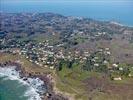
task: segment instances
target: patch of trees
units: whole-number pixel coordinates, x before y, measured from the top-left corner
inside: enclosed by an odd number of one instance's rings
[[[107,65],[103,64],[103,62],[105,59],[104,55],[100,54],[97,53],[99,52],[95,52],[95,53],[88,57],[84,64],[83,65],[83,70],[92,71],[94,71],[102,73],[103,72],[104,73],[108,72],[108,68]],[[95,55],[100,55],[98,56],[99,58],[99,59],[94,61],[93,62]]]
[[[94,62],[90,61],[92,60],[87,60],[83,66],[83,70],[92,71],[94,71],[102,73],[102,72],[105,73],[109,70],[108,69],[107,66],[103,64],[99,64],[98,66],[94,66]]]
[[[124,68],[122,68],[124,69],[120,71],[120,75],[122,76],[126,76],[127,77],[129,75],[130,71],[128,67]]]
[[[58,71],[61,71],[63,67],[66,67],[71,69],[75,61],[73,60],[67,60],[61,59],[60,61],[59,59],[58,67]]]

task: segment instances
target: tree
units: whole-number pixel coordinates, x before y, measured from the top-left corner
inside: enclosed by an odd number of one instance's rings
[[[128,76],[130,72],[129,68],[125,67],[127,68],[125,68],[121,71],[120,72],[121,75],[124,76]]]
[[[62,59],[60,60],[59,61],[57,69],[58,67],[58,71],[61,71],[64,63],[65,62],[64,59]]]

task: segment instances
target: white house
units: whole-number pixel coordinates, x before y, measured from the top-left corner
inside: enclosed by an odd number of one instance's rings
[[[122,80],[122,78],[120,77],[115,77],[114,80]]]

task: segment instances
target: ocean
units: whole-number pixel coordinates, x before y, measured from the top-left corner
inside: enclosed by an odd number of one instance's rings
[[[69,2],[65,1],[59,2],[49,0],[51,1],[30,2],[31,0],[28,2],[18,2],[22,0],[19,0],[16,2],[9,1],[7,2],[3,0],[2,1],[4,2],[1,2],[1,12],[11,12],[15,13],[20,12],[32,12],[36,13],[40,12],[42,13],[47,12],[51,12],[61,14],[67,16],[85,17],[94,19],[98,20],[111,21],[115,21],[122,24],[126,25],[133,26],[133,1],[129,0],[123,0],[123,2],[103,2],[95,2],[83,1],[77,2],[71,1],[69,0]]]
[[[41,100],[41,96],[40,93],[45,93],[46,89],[43,87],[41,86],[44,85],[43,81],[42,81],[38,78],[27,78],[27,81],[24,81],[21,77],[20,79],[20,75],[19,72],[15,70],[15,66],[9,66],[11,67],[6,67],[4,68],[0,67],[0,100]]]
[[[9,77],[4,77],[0,76],[0,100],[28,100],[29,97],[25,95],[25,93],[28,88],[28,86],[27,85],[23,85],[21,82],[20,84],[18,80],[11,80],[7,78]]]

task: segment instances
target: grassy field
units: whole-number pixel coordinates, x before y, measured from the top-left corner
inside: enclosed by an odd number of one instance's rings
[[[57,87],[62,91],[70,93],[75,95],[76,100],[110,100],[132,100],[131,98],[133,97],[132,95],[133,89],[132,91],[133,85],[132,86],[133,79],[131,78],[127,78],[126,76],[123,80],[119,81],[113,81],[108,78],[107,79],[103,79],[103,74],[95,72],[90,72],[82,70],[81,71],[81,67],[78,65],[74,65],[70,70],[65,64],[62,70],[57,72],[58,77],[57,82]],[[88,90],[93,87],[93,84],[98,84],[96,85],[100,86],[100,84],[104,85],[104,92],[100,92],[98,89],[102,87],[93,88],[91,92]],[[90,86],[87,86],[86,82],[83,80],[87,80],[88,83],[89,81],[88,85],[91,84]],[[126,90],[126,95],[125,92],[125,91],[122,90]],[[92,80],[89,80],[90,79]]]
[[[73,69],[70,69],[65,66],[64,66],[62,70],[57,72],[58,77],[57,86],[60,90],[66,92],[71,93],[75,95],[76,100],[88,100],[88,96],[89,96],[85,88],[86,88],[86,84],[83,81],[87,79],[87,78],[94,77],[99,77],[100,75],[100,73],[92,72],[85,71],[81,69],[81,66],[77,65],[75,65],[71,68]]]

